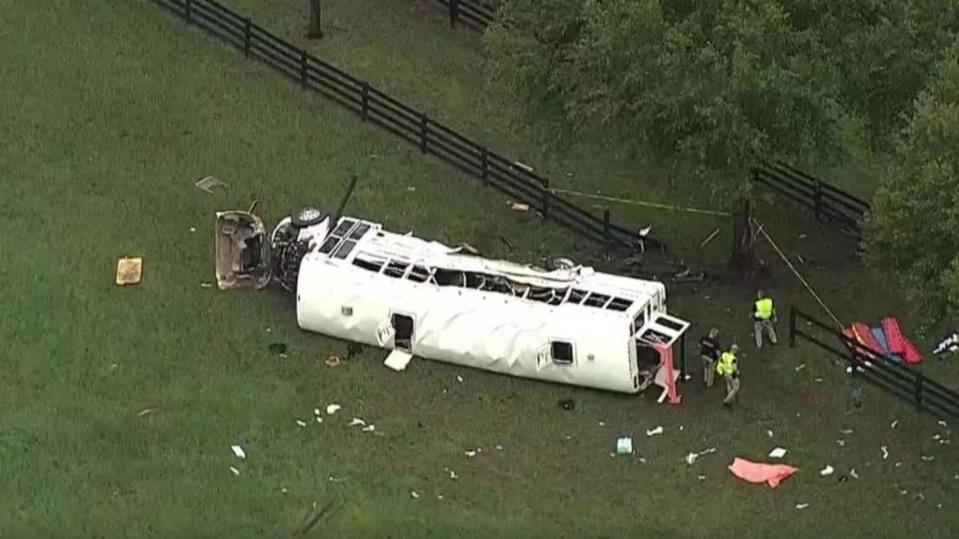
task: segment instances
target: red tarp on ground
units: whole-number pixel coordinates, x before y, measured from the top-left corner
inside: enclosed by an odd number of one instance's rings
[[[895,317],[887,316],[882,319],[881,324],[887,339],[889,349],[893,353],[902,356],[905,361],[912,364],[919,363],[922,359],[921,355],[915,345],[905,338],[901,330],[898,320]]]
[[[778,486],[780,482],[797,472],[798,468],[783,464],[770,464],[758,463],[735,457],[734,462],[727,467],[733,474],[739,478],[752,483],[767,483],[770,487],[774,488]]]
[[[883,351],[880,345],[875,339],[869,326],[860,322],[856,322],[852,324],[851,329],[854,334],[854,338],[862,345],[870,349],[879,352]],[[878,356],[874,354],[870,354],[871,359],[878,359]],[[860,349],[857,351],[862,354],[866,352]]]

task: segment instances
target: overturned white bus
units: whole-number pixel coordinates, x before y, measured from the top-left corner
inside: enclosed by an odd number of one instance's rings
[[[550,271],[505,261],[487,259],[463,249],[383,230],[380,224],[353,217],[334,217],[311,207],[281,221],[268,238],[261,220],[250,212],[234,211],[217,213],[216,225],[217,280],[221,289],[247,286],[261,289],[274,279],[296,295],[298,324],[302,329],[394,351],[405,358],[388,360],[388,364],[400,370],[414,356],[523,377],[627,393],[638,393],[662,375],[656,376],[662,362],[642,366],[639,351],[654,344],[660,350],[673,346],[690,324],[667,314],[664,284],[598,272],[591,268],[567,264]]]

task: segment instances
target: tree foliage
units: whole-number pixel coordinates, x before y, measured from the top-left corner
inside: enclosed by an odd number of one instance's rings
[[[596,129],[634,150],[648,150],[701,177],[742,181],[756,155],[800,161],[825,160],[843,154],[849,129],[868,131],[877,142],[897,132],[909,116],[913,102],[942,51],[959,28],[959,3],[949,0],[504,0],[497,23],[486,33],[492,76],[529,101],[534,111],[559,120],[577,133]]]
[[[548,112],[555,113],[578,130],[597,128],[636,149],[650,150],[699,176],[743,181],[756,155],[797,157],[807,153],[833,155],[841,149],[837,124],[841,115],[834,73],[813,33],[793,27],[786,12],[776,2],[726,2],[717,0],[662,3],[656,0],[549,0],[533,2],[518,0],[503,4],[500,21],[487,35],[494,76]]]
[[[869,257],[877,266],[896,276],[900,284],[919,302],[930,317],[959,316],[959,44],[955,44],[940,63],[931,82],[916,101],[914,116],[903,134],[896,151],[896,165],[884,178],[875,198],[868,247]]]

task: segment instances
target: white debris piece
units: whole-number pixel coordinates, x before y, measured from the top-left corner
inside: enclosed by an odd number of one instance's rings
[[[854,432],[853,429],[844,429],[840,431],[843,434],[848,435],[853,433]]]
[[[315,416],[320,416],[321,414],[321,412],[319,408],[315,408],[314,411],[313,410]]]
[[[921,458],[920,459],[925,462],[930,462],[934,460],[934,458],[933,456],[929,456],[923,455],[919,457]]]
[[[896,428],[898,424],[898,420],[894,420],[890,425],[891,430]]]
[[[795,507],[798,510],[802,510],[807,508],[811,505],[808,503],[798,503],[800,504],[796,504]]]
[[[827,465],[819,472],[821,476],[828,476],[833,474],[834,473],[834,469],[831,465]]]
[[[342,408],[340,404],[332,403],[327,405],[326,410],[327,415],[332,415],[334,414]]]
[[[458,476],[454,471],[450,470],[449,471],[450,479],[453,480],[457,480],[458,478]]]
[[[230,466],[230,470],[235,476],[239,476],[240,475],[240,471],[236,468],[232,466]]]
[[[854,479],[858,479],[860,478],[855,469],[856,468],[852,468],[851,470],[850,468],[850,476],[854,478]]]
[[[303,421],[298,419],[297,421],[296,419],[296,424],[302,428],[306,427],[308,425]]]
[[[375,425],[371,424],[370,424],[360,429],[364,432],[374,432],[375,430]]]
[[[692,453],[687,454],[685,458],[687,465],[691,466],[695,463],[699,456],[697,453],[690,452]]]
[[[468,458],[472,458],[476,456],[477,452],[478,451],[472,450],[467,450],[463,452],[465,453],[465,454]]]
[[[384,361],[384,365],[397,372],[405,370],[405,369],[411,361],[413,357],[411,354],[400,349],[394,349],[386,358]]]
[[[941,439],[941,435],[938,433],[936,433],[932,438],[932,439],[937,441]]]
[[[232,451],[237,458],[244,459],[246,458],[246,455],[244,449],[239,445],[232,445],[231,448]]]
[[[942,420],[940,420],[936,423],[941,426],[945,428],[947,427],[947,425],[946,421]]]
[[[807,366],[804,364],[805,363],[801,364],[796,367],[795,366],[795,371],[797,371],[797,372],[805,368]]]
[[[706,479],[706,475],[702,474],[701,474],[697,476],[700,481],[702,481]]]
[[[323,418],[319,416],[316,416],[315,419],[317,423],[323,423]]]
[[[461,383],[465,380],[461,377],[463,376],[456,375],[458,376],[456,378],[459,383]]]
[[[846,443],[846,441],[841,439],[837,439],[836,442],[840,447],[844,447]]]
[[[605,422],[603,421],[599,421],[598,424],[600,427],[604,427],[605,426]]]
[[[684,426],[682,425],[680,425],[678,430],[681,431],[685,430],[684,429]]]
[[[774,437],[774,434],[772,430],[767,430],[766,432],[768,437],[770,438]]]
[[[365,421],[359,418],[352,418],[352,419],[349,424],[349,426],[361,426],[366,425]]]
[[[495,448],[500,451],[504,449],[503,448],[501,445],[496,445]]]
[[[770,451],[769,456],[771,458],[781,459],[786,455],[787,449],[781,447],[777,447]]]
[[[880,448],[882,452],[882,459],[885,460],[888,458],[889,454],[887,447],[887,446],[884,445]]]
[[[652,437],[650,436],[654,436],[659,435],[663,433],[663,427],[661,426],[657,426],[657,427],[651,430],[646,430],[646,435]]]
[[[616,450],[617,454],[622,455],[629,455],[633,453],[633,441],[631,437],[622,437],[617,439]]]
[[[896,462],[895,465],[896,468],[898,468],[902,466],[902,462]]]
[[[441,500],[441,502],[444,498],[443,495],[439,494],[437,496],[437,500]]]
[[[415,491],[411,491],[411,496],[413,499],[417,499],[419,498],[419,494]]]

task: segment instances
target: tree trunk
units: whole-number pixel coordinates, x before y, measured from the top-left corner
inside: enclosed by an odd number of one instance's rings
[[[758,275],[758,265],[754,248],[755,236],[751,220],[750,206],[748,199],[740,199],[737,204],[737,208],[733,223],[733,246],[731,260],[731,266],[740,279],[747,281],[754,281]]]
[[[309,8],[309,22],[308,37],[311,39],[319,39],[323,37],[323,34],[321,26],[321,0],[308,0]]]

